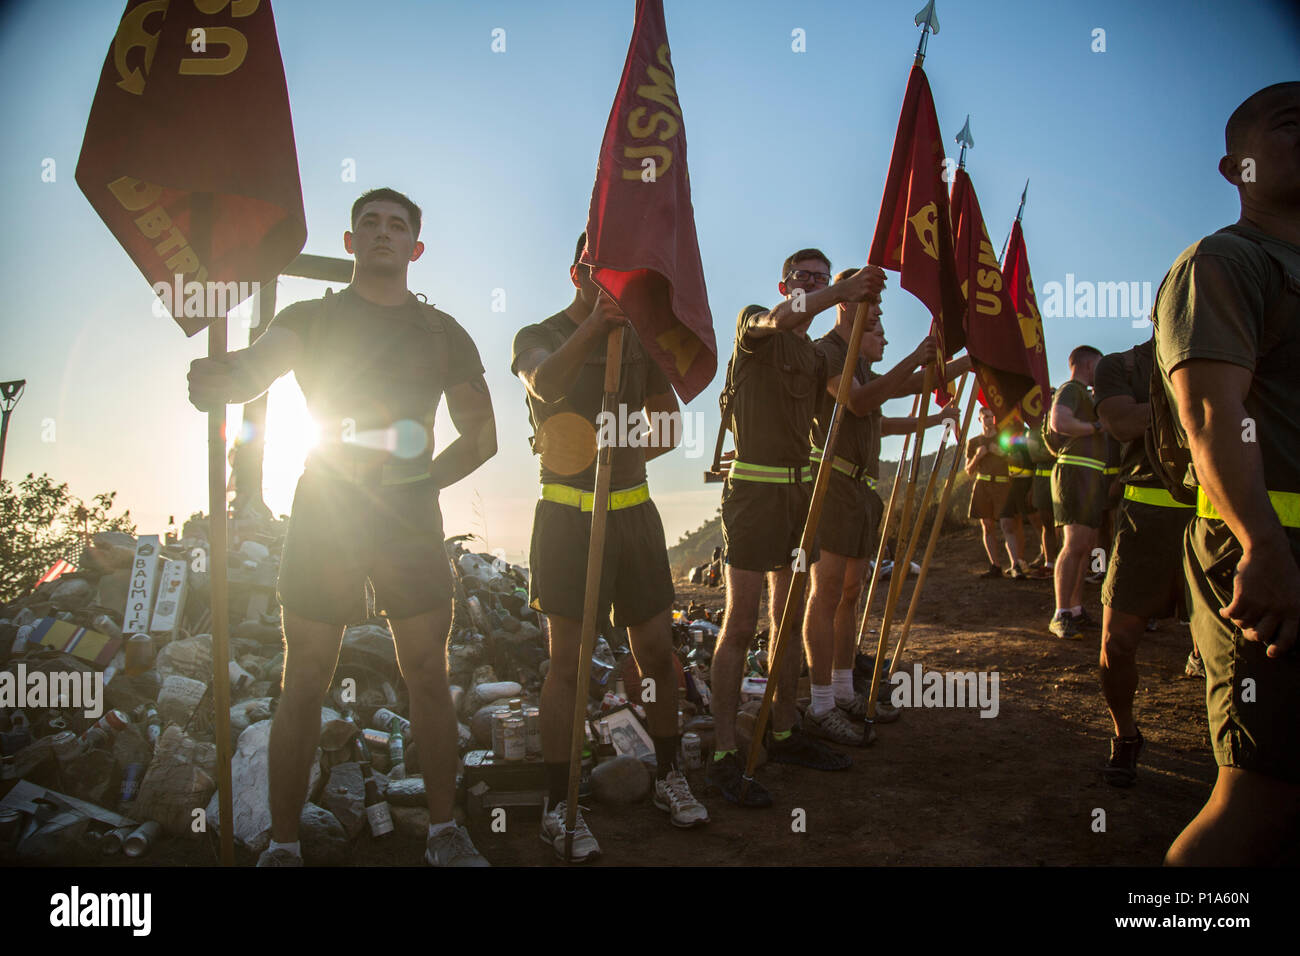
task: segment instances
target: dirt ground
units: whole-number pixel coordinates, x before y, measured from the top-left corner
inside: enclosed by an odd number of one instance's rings
[[[1112,789],[1098,773],[1108,751],[1110,724],[1097,680],[1098,630],[1079,641],[1060,641],[1045,630],[1053,607],[1051,581],[981,580],[986,565],[977,535],[971,530],[945,538],[932,567],[904,660],[934,671],[998,671],[1000,710],[995,719],[981,718],[975,709],[906,709],[898,722],[878,727],[878,739],[868,748],[852,751],[854,766],[831,774],[769,763],[758,774],[775,799],[771,810],[744,810],[707,791],[700,772],[688,776],[713,817],[709,826],[691,831],[676,831],[652,805],[615,809],[594,804],[586,817],[604,852],[596,866],[753,865],[1159,865],[1166,848],[1207,797],[1216,773],[1208,742],[1203,683],[1182,674],[1191,639],[1188,629],[1169,619],[1145,638],[1139,653],[1138,719],[1147,741],[1135,789]],[[496,866],[561,866],[538,838],[537,813],[512,809],[504,834],[474,827],[475,843]],[[352,866],[419,865],[422,843],[393,836],[379,844],[364,835],[355,848]],[[167,841],[141,865],[207,865],[216,861],[208,842]],[[714,609],[722,603],[722,590],[683,586],[678,595],[682,606],[692,597]],[[1087,586],[1087,608],[1100,620],[1099,587]],[[795,810],[803,810],[807,830],[794,833]],[[1097,809],[1105,811],[1105,832],[1094,830]]]

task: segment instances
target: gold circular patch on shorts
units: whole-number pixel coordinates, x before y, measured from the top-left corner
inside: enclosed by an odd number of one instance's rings
[[[538,435],[538,442],[543,467],[556,474],[563,475],[573,475],[581,473],[591,466],[597,455],[597,435],[594,425],[584,417],[572,412],[561,412],[552,416],[541,424]]]

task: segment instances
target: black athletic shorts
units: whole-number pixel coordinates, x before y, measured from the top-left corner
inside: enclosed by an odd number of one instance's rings
[[[1056,524],[1061,526],[1080,525],[1100,530],[1107,501],[1109,480],[1101,471],[1085,466],[1062,463],[1058,461],[1054,467],[1051,480],[1054,518]]]
[[[855,559],[868,556],[876,528],[874,521],[876,514],[871,502],[880,500],[862,481],[855,481],[846,475],[836,472],[830,477],[822,509],[818,532],[818,547],[833,553]]]
[[[1102,604],[1115,610],[1145,618],[1160,618],[1174,616],[1180,597],[1185,599],[1186,587],[1182,556],[1184,532],[1194,509],[1175,508],[1121,499],[1115,518],[1115,536],[1101,595]]]
[[[1191,517],[1184,539],[1184,564],[1191,597],[1191,630],[1206,670],[1206,694],[1210,739],[1217,764],[1259,772],[1300,785],[1300,736],[1296,733],[1300,702],[1300,652],[1295,648],[1278,658],[1268,658],[1264,642],[1246,640],[1241,631],[1217,612],[1232,602],[1235,572],[1243,550],[1222,520]],[[1287,529],[1293,560],[1300,561],[1300,530]]]
[[[614,624],[619,627],[639,626],[673,605],[674,592],[662,522],[652,499],[636,505],[607,512],[599,607],[608,608],[612,602]],[[557,501],[539,500],[536,505],[530,551],[530,606],[541,613],[579,620],[583,617],[592,513]]]
[[[739,569],[765,572],[793,568],[806,520],[813,486],[812,482],[788,483],[755,482],[728,477],[722,496],[722,521],[725,563]],[[819,558],[820,534],[805,557],[808,567]],[[823,508],[823,521],[836,520]]]
[[[397,621],[450,605],[454,587],[445,547],[438,487],[432,478],[412,483],[377,487],[360,486],[310,470],[301,475],[295,491],[276,592],[285,610],[308,620],[341,625],[358,623],[366,619],[365,582],[368,577],[374,588],[377,612]]]
[[[1032,493],[1034,480],[1032,476],[1012,478],[1009,484],[1009,490],[998,516],[1002,518],[1013,518],[1017,516],[1028,517],[1036,512],[1032,504]]]

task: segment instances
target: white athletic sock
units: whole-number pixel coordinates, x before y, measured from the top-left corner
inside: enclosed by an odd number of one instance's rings
[[[1083,609],[1081,605],[1072,607],[1069,610],[1071,614],[1077,616],[1082,613]]]
[[[428,830],[428,837],[430,839],[440,832],[446,829],[451,828],[456,826],[454,819],[446,822],[435,824],[430,823]]]
[[[853,669],[832,669],[832,687],[835,700],[846,703],[851,702],[855,695],[852,678]]]
[[[287,851],[300,858],[301,854],[300,841],[296,841],[289,843],[280,843],[272,840],[269,845],[268,850],[274,850],[279,849]]]
[[[1054,618],[1069,613],[1069,609],[1065,608],[1057,607],[1054,613]]]
[[[812,696],[811,711],[816,716],[821,716],[833,709],[835,704],[833,685],[822,685],[812,684],[811,688]]]

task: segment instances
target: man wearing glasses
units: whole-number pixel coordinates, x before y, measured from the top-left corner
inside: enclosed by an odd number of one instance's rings
[[[736,343],[726,387],[731,396],[728,411],[736,449],[722,497],[727,609],[712,665],[716,743],[706,778],[730,801],[739,804],[743,773],[736,743],[736,719],[742,668],[747,648],[755,633],[764,577],[768,584],[771,634],[778,630],[795,564],[805,568],[819,557],[815,543],[809,555],[798,551],[811,496],[810,432],[817,403],[826,386],[827,362],[806,333],[814,316],[842,302],[878,301],[886,279],[883,270],[870,266],[832,285],[828,258],[815,248],[796,251],[784,263],[778,289],[785,300],[770,310],[750,304],[738,316]],[[847,756],[830,750],[798,728],[795,698],[801,655],[787,650],[781,671],[770,676],[777,681],[768,754],[771,760],[826,770],[846,770],[852,763]],[[760,784],[750,783],[743,805],[755,807],[771,806],[771,797]],[[802,629],[797,620],[788,634],[795,640]]]

